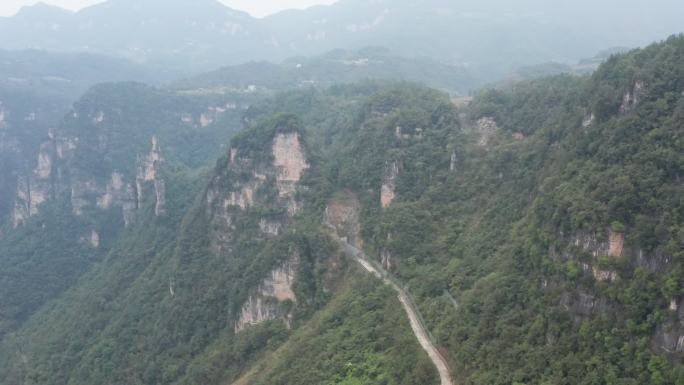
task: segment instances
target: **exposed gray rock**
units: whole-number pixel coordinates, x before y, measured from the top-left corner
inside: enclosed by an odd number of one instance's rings
[[[458,160],[456,150],[454,149],[451,150],[450,161],[450,166],[449,168],[451,172],[455,171],[456,169]]]
[[[159,217],[166,213],[166,185],[164,179],[155,179],[154,184],[156,201],[155,206],[155,215]]]
[[[291,219],[302,208],[297,196],[304,187],[300,185],[300,180],[305,171],[310,167],[298,132],[276,134],[271,143],[272,162],[256,162],[252,159],[243,156],[238,149],[232,148],[229,152],[229,162],[227,166],[232,175],[250,175],[247,179],[238,181],[233,179],[227,180],[225,176],[219,176],[214,179],[206,194],[207,210],[213,221],[212,251],[223,254],[230,252],[230,243],[234,216],[255,206],[279,209],[285,208],[287,213],[276,221],[272,218],[261,220],[259,225],[261,232],[267,235],[278,235]],[[273,191],[274,186],[276,190],[274,195],[263,191]]]
[[[100,236],[98,232],[94,230],[92,230],[90,238],[90,242],[91,246],[95,248],[99,248],[100,244]]]
[[[21,175],[18,177],[17,190],[15,198],[14,211],[12,216],[14,228],[16,227],[32,216],[37,214],[41,204],[50,199],[55,193],[55,184],[58,178],[54,173],[56,168],[55,164],[56,160],[56,142],[52,134],[48,139],[42,142],[38,150],[36,167],[30,175]]]
[[[157,136],[151,137],[151,149],[149,153],[143,156],[139,156],[137,160],[136,187],[137,196],[136,205],[138,208],[142,207],[149,194],[155,198],[155,215],[158,216],[164,215],[166,211],[166,185],[160,174],[160,169],[164,161],[162,154],[160,145]]]
[[[641,98],[645,85],[643,81],[638,80],[634,84],[631,90],[625,93],[623,97],[623,101],[620,107],[619,111],[621,115],[627,114],[635,110],[639,104],[641,100]]]
[[[295,196],[299,187],[299,182],[303,174],[309,167],[298,133],[288,133],[286,134],[278,134],[274,139],[272,147],[272,152],[274,160],[273,165],[277,170],[276,183],[278,190],[280,200],[285,202],[289,215],[294,215],[300,210],[300,204],[296,201]]]
[[[363,243],[360,234],[360,215],[361,205],[355,194],[349,191],[343,191],[337,198],[332,200],[327,206],[324,215],[323,222],[328,226],[334,228],[337,234],[345,239],[351,244],[359,248],[363,248]]]
[[[279,221],[271,219],[262,218],[260,221],[259,226],[262,233],[269,235],[277,236],[279,234],[283,224]]]
[[[293,290],[293,286],[300,261],[298,254],[295,253],[280,267],[271,271],[267,277],[263,280],[255,294],[251,295],[243,306],[239,317],[235,325],[235,333],[239,332],[249,327],[254,326],[269,320],[282,319],[289,328],[291,321],[291,315],[282,308],[281,303],[286,301],[297,302],[296,296]]]
[[[482,147],[486,146],[489,142],[490,137],[499,130],[496,120],[492,117],[483,117],[476,121],[476,128],[480,136],[478,143]]]
[[[381,188],[381,208],[387,208],[392,204],[396,197],[396,193],[395,191],[397,182],[401,172],[402,166],[400,161],[394,160],[396,161],[386,161],[385,168]]]

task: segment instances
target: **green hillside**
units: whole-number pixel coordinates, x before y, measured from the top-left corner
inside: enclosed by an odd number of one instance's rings
[[[0,377],[2,384],[437,384],[437,371],[418,344],[394,292],[369,275],[339,249],[329,232],[338,231],[388,270],[411,295],[459,385],[561,384],[684,385],[684,184],[684,36],[675,36],[661,43],[609,58],[591,77],[559,76],[518,83],[508,88],[483,91],[467,106],[455,106],[447,94],[412,84],[367,83],[287,92],[248,108],[241,117],[245,128],[222,149],[217,135],[184,146],[176,128],[164,121],[184,116],[158,116],[160,130],[144,131],[151,120],[103,120],[95,108],[81,124],[101,127],[104,133],[121,132],[118,127],[136,127],[125,134],[133,138],[157,135],[164,161],[159,161],[155,146],[128,143],[116,134],[103,147],[101,136],[71,123],[63,128],[67,139],[73,128],[102,151],[64,160],[71,175],[108,178],[113,171],[144,182],[156,198],[145,202],[77,281],[50,300],[0,342]],[[118,113],[153,109],[158,91],[131,85],[99,87],[104,100],[119,100]],[[213,170],[194,169],[185,152],[212,142],[223,154]],[[98,200],[72,198],[64,203],[70,209],[84,201],[82,220],[106,216]],[[172,111],[191,102],[176,96],[161,101]],[[128,159],[138,155],[143,159],[142,175]],[[147,96],[129,106],[128,92]],[[124,212],[125,199],[110,206]],[[88,174],[86,164],[106,171]],[[53,239],[55,248],[66,248],[61,238]]]

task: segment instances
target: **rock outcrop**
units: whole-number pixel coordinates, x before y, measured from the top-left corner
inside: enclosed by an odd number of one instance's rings
[[[449,170],[452,172],[456,171],[457,166],[458,162],[458,155],[455,149],[451,149],[450,160],[449,164],[450,162]]]
[[[570,237],[566,238],[562,235],[560,237],[561,243],[568,242],[568,247],[560,249],[556,244],[551,245],[549,253],[553,258],[561,258],[565,260],[577,260],[581,259],[581,252],[595,259],[602,257],[608,257],[612,259],[618,259],[628,261],[634,268],[639,267],[655,273],[660,273],[665,272],[672,260],[671,256],[658,250],[647,253],[640,249],[635,247],[628,247],[625,233],[617,232],[608,229],[604,238],[595,233],[587,233],[579,232]],[[605,275],[598,272],[597,276],[605,277]]]
[[[17,188],[12,218],[12,223],[15,228],[27,220],[31,215],[31,197],[29,180],[30,179],[24,176],[20,176],[17,181]]]
[[[232,242],[238,223],[249,223],[257,233],[268,240],[280,236],[292,222],[303,205],[298,196],[304,188],[301,184],[302,176],[310,167],[300,133],[295,132],[276,132],[271,139],[263,144],[263,149],[233,147],[229,151],[224,170],[213,179],[206,193],[206,209],[211,222],[211,250],[216,254],[229,256],[232,252]],[[289,326],[291,322],[293,303],[298,302],[293,288],[300,262],[299,252],[293,251],[284,263],[268,273],[248,298],[235,318],[234,329],[236,333],[269,320],[282,320]],[[250,216],[256,213],[261,216],[257,223],[253,222]]]
[[[604,270],[595,266],[591,268],[592,270],[593,275],[596,280],[602,282],[614,282],[618,277],[618,275],[616,271],[608,270]]]
[[[56,184],[58,180],[58,175],[55,175],[57,156],[57,144],[53,134],[51,134],[48,139],[42,142],[38,152],[36,166],[32,172],[28,175],[19,175],[17,182],[17,188],[12,218],[14,227],[18,226],[32,216],[37,214],[41,204],[50,199],[56,194]]]
[[[610,231],[609,236],[609,244],[608,255],[611,257],[618,258],[622,256],[624,249],[624,245],[625,241],[624,234],[619,232]]]
[[[259,227],[262,233],[268,236],[278,235],[283,227],[300,211],[302,203],[297,199],[298,192],[304,188],[300,183],[303,174],[310,166],[299,134],[295,132],[277,133],[270,143],[270,163],[262,159],[257,161],[247,156],[238,148],[232,148],[229,153],[226,174],[214,178],[206,196],[208,210],[214,224],[214,233],[211,237],[213,251],[219,253],[226,253],[230,251],[230,242],[235,216],[256,206],[278,210],[285,210],[284,215],[267,217],[260,220]]]
[[[278,236],[283,225],[282,221],[277,220],[273,219],[262,218],[259,223],[260,231],[264,234],[274,236]]]
[[[104,195],[100,196],[97,200],[97,206],[101,209],[109,209],[110,207],[118,205],[122,207],[123,215],[125,224],[128,225],[132,220],[137,206],[135,190],[131,182],[125,182],[124,175],[119,172],[113,172],[106,186]]]
[[[639,105],[644,88],[645,85],[643,81],[636,81],[633,86],[632,89],[626,92],[623,97],[623,101],[620,107],[619,111],[621,115],[627,114],[635,110],[638,105]]]
[[[137,160],[136,185],[137,199],[136,206],[141,207],[149,194],[155,198],[155,215],[158,216],[164,215],[166,211],[166,185],[160,174],[160,168],[164,161],[158,139],[155,135],[151,139],[151,149],[149,153],[143,156],[139,156]]]
[[[654,348],[667,354],[680,353],[684,353],[684,301],[680,298],[673,298],[670,302],[665,322],[658,326],[652,344]]]
[[[295,198],[299,183],[304,171],[308,169],[309,165],[304,154],[298,133],[290,133],[286,134],[278,134],[274,139],[272,147],[272,152],[274,160],[273,166],[278,169],[276,178],[279,197],[287,202],[288,213],[293,216],[300,208]]]
[[[381,208],[387,208],[392,204],[396,197],[396,193],[395,191],[397,182],[401,172],[401,163],[398,161],[388,161],[385,165],[385,169],[381,189]]]
[[[137,159],[137,174],[135,180],[118,171],[113,171],[107,180],[103,180],[90,176],[79,167],[71,162],[80,144],[79,137],[67,137],[59,138],[51,132],[50,138],[42,143],[39,150],[35,170],[28,176],[19,176],[12,223],[16,226],[38,212],[39,205],[48,200],[65,195],[69,197],[74,214],[78,216],[85,215],[87,209],[107,210],[113,207],[121,208],[124,222],[127,226],[132,221],[136,210],[143,205],[147,192],[156,199],[155,213],[162,216],[165,211],[165,183],[160,176],[159,169],[163,161],[157,137],[152,137],[152,149],[150,153]],[[98,123],[104,120],[104,115],[97,114],[91,119]]]
[[[183,123],[185,123],[204,128],[209,126],[216,122],[222,116],[226,113],[226,111],[239,109],[239,106],[235,103],[230,103],[230,102],[220,106],[211,106],[199,114],[195,113],[184,112],[180,113],[179,118]]]
[[[587,253],[596,258],[606,256],[617,258],[623,256],[625,241],[625,237],[623,233],[615,232],[611,230],[607,230],[607,234],[605,238],[601,237],[596,233],[590,233],[578,232],[566,239],[561,233],[560,239],[567,241],[569,245],[580,251]],[[568,260],[576,257],[571,249],[566,249],[561,252],[561,256]],[[551,255],[556,257],[559,253],[555,245],[552,245]]]
[[[575,324],[579,324],[585,317],[604,312],[608,309],[608,303],[607,299],[595,295],[584,290],[581,289],[573,293],[564,292],[561,296],[560,305],[563,310],[568,311],[573,316]]]
[[[324,215],[323,222],[328,226],[334,228],[336,233],[342,237],[346,238],[347,242],[361,249],[363,244],[360,234],[361,229],[360,222],[360,215],[361,205],[355,194],[349,191],[344,191],[337,197],[328,203]]]
[[[491,136],[499,130],[496,120],[492,117],[483,117],[478,119],[476,123],[476,128],[479,135],[478,145],[484,148],[488,144]]]
[[[256,293],[251,295],[243,306],[238,319],[235,324],[235,333],[239,332],[249,327],[257,325],[269,320],[282,319],[288,327],[291,325],[291,316],[290,309],[282,305],[288,301],[295,304],[297,300],[293,287],[299,265],[299,255],[295,253],[280,267],[271,271],[267,277],[262,281]]]
[[[656,250],[652,251],[650,255],[637,248],[627,247],[625,233],[607,230],[605,237],[601,237],[594,233],[577,233],[566,239],[561,235],[559,244],[567,243],[566,247],[560,248],[555,245],[551,246],[549,253],[552,258],[557,259],[576,262],[586,274],[590,275],[598,282],[613,284],[619,280],[620,276],[617,271],[601,266],[601,258],[605,260],[620,260],[624,263],[628,263],[633,269],[641,268],[656,274],[666,273],[673,257]],[[681,298],[671,298],[664,312],[668,313],[664,320],[657,328],[651,342],[653,348],[667,354],[684,353],[684,311]],[[612,302],[598,291],[582,288],[575,290],[563,290],[559,306],[571,314],[577,325],[586,317],[591,316],[607,311],[612,308],[619,309],[620,304]],[[553,280],[545,279],[543,287],[547,290],[552,284]],[[557,283],[561,288],[563,284],[562,279]]]
[[[155,196],[156,201],[155,202],[155,215],[158,217],[166,214],[166,184],[164,180],[160,178],[156,178],[154,182]]]
[[[387,270],[389,271],[391,270],[393,265],[391,252],[387,248],[383,248],[380,255],[381,263],[382,267]]]
[[[100,236],[98,232],[94,230],[91,231],[90,242],[91,246],[95,248],[99,248],[100,244]]]

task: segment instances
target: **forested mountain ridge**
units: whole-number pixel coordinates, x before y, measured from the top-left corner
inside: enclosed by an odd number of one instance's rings
[[[115,244],[123,228],[133,223],[137,213],[152,204],[156,216],[165,216],[169,194],[166,183],[172,176],[205,172],[208,165],[225,150],[225,144],[240,127],[240,117],[249,104],[250,96],[230,94],[207,96],[187,96],[137,83],[108,83],[95,86],[73,105],[57,127],[51,127],[43,134],[24,132],[27,137],[36,136],[35,149],[27,145],[17,149],[23,157],[35,157],[22,167],[5,169],[9,176],[2,202],[7,208],[0,243],[3,257],[0,263],[5,274],[0,284],[6,295],[0,300],[3,310],[0,336],[16,328],[44,303],[68,288]],[[41,233],[52,241],[46,242],[37,241],[34,236]],[[21,110],[11,108],[13,116]]]
[[[177,199],[178,205],[167,205],[167,214],[158,217],[151,206],[138,215],[105,259],[83,276],[82,281],[32,318],[21,332],[4,339],[3,377],[10,383],[81,383],[126,381],[171,383],[224,382],[239,375],[257,358],[283,344],[291,330],[309,334],[305,326],[315,310],[321,310],[310,326],[320,331],[317,337],[329,339],[329,354],[341,354],[334,364],[343,380],[345,364],[359,364],[360,370],[347,366],[350,376],[380,376],[398,383],[414,376],[419,383],[434,376],[427,357],[422,356],[400,311],[390,311],[391,292],[353,273],[319,229],[319,204],[307,204],[309,192],[299,182],[320,166],[316,152],[298,120],[290,115],[277,115],[258,124],[233,140],[228,156],[220,161],[208,187],[195,195],[198,178],[180,174],[166,181],[167,199]],[[374,87],[316,97],[339,107],[354,99],[363,100]],[[138,344],[138,353],[130,355],[116,347],[124,340]],[[59,376],[39,362],[66,369]],[[362,326],[368,330],[351,338],[342,337]],[[296,346],[310,342],[294,334],[291,343]],[[352,347],[346,354],[334,348],[342,344]],[[348,311],[363,317],[340,320]],[[66,349],[67,353],[57,364],[55,354]],[[49,336],[39,337],[44,326],[52,330]],[[318,383],[321,377],[307,376],[309,383]],[[351,107],[343,107],[338,114],[345,117]],[[385,355],[402,347],[402,355]],[[330,367],[318,376],[332,375]],[[108,357],[106,365],[99,359],[104,353]],[[379,342],[373,336],[383,336]]]
[[[114,230],[109,238],[103,230],[92,227],[93,222],[103,223],[102,218],[85,220],[73,217],[70,209],[63,205],[67,190],[71,191],[64,160],[71,147],[60,129],[60,123],[82,93],[95,84],[110,81],[138,80],[155,83],[163,80],[163,76],[149,71],[143,67],[123,60],[90,54],[56,53],[29,51],[0,51],[0,232],[2,277],[0,287],[3,294],[0,303],[0,336],[16,328],[46,301],[54,297],[71,284],[101,255],[88,244],[97,244],[105,249],[116,235]],[[12,230],[31,216],[38,214],[38,205],[51,200],[55,205],[41,209],[46,211],[39,221],[17,231]],[[43,232],[46,227],[50,228],[47,242],[36,241],[35,234]]]
[[[73,13],[40,3],[23,9],[14,17],[0,19],[0,35],[14,37],[2,41],[1,48],[10,49],[38,48],[54,51],[83,51],[118,56],[159,67],[184,71],[190,74],[232,64],[265,60],[276,62],[292,57],[319,55],[334,49],[356,50],[368,46],[383,46],[402,56],[425,57],[484,75],[485,79],[497,78],[522,66],[551,61],[573,63],[610,46],[640,46],[666,35],[681,31],[678,15],[682,13],[681,3],[671,0],[657,0],[653,3],[626,6],[618,0],[606,0],[600,3],[587,0],[553,3],[536,0],[517,1],[514,6],[490,0],[383,0],[375,1],[343,0],[328,6],[319,6],[300,11],[286,11],[261,19],[230,9],[217,0],[110,0]]]
[[[353,384],[358,383],[437,384],[437,372],[416,342],[392,293],[342,256],[322,223],[332,221],[407,287],[459,384],[682,384],[684,380],[683,231],[684,126],[684,36],[675,36],[661,43],[609,58],[591,77],[560,76],[523,82],[509,88],[484,90],[467,106],[456,106],[445,93],[414,85],[369,83],[290,91],[256,104],[242,113],[245,130],[232,140],[214,169],[203,174],[184,167],[163,169],[166,203],[163,216],[153,201],[145,205],[76,283],[40,308],[0,343],[0,378],[9,384],[90,384],[94,383],[217,384]],[[103,100],[118,99],[120,112],[133,108],[111,91],[164,93],[131,85],[104,85]],[[109,122],[110,112],[95,107],[70,118],[90,127]],[[183,147],[171,156],[163,151],[181,127],[160,124],[159,142],[162,158],[182,157]],[[100,159],[106,181],[119,157],[114,151],[83,159]],[[88,131],[88,149],[99,149],[102,131]],[[120,135],[150,135],[143,126]],[[134,177],[135,167],[118,166],[124,176]],[[26,223],[41,226],[42,209]],[[65,200],[66,212],[73,213],[74,201]]]
[[[173,83],[170,88],[182,90],[219,93],[231,90],[252,88],[264,92],[275,93],[299,88],[316,87],[326,88],[336,84],[353,83],[365,80],[408,81],[419,83],[457,95],[466,95],[484,81],[477,72],[462,67],[446,65],[427,58],[419,58],[401,57],[381,47],[367,47],[362,49],[350,51],[344,50],[337,50],[313,57],[292,57],[279,64],[255,62],[225,67]]]
[[[89,88],[98,83],[106,82],[135,80],[154,83],[164,80],[163,76],[151,73],[147,69],[124,60],[89,54],[52,53],[28,50],[30,51],[0,51],[0,223],[4,224],[13,209],[19,175],[25,176],[37,167],[41,143],[58,128],[60,122],[73,103]]]

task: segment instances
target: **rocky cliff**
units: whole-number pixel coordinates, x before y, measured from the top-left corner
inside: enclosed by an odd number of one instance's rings
[[[269,320],[282,319],[288,327],[290,327],[292,314],[291,315],[292,304],[296,303],[297,299],[293,289],[293,285],[295,281],[297,272],[299,267],[300,259],[298,253],[294,253],[286,261],[283,265],[269,272],[268,276],[260,283],[256,291],[250,295],[247,301],[243,306],[235,325],[235,332],[239,332],[249,327],[257,325]]]
[[[260,229],[264,235],[277,235],[284,226],[291,222],[292,217],[298,213],[302,205],[297,196],[302,187],[299,182],[303,174],[309,167],[300,134],[296,132],[275,133],[270,142],[267,157],[257,158],[239,148],[232,148],[229,153],[226,173],[214,178],[206,196],[206,202],[214,221],[216,230],[212,238],[213,247],[216,252],[222,253],[230,250],[230,241],[236,215],[244,213],[255,207],[261,210],[270,208],[274,212],[259,217]]]
[[[225,162],[225,170],[214,178],[206,194],[206,205],[212,224],[211,249],[219,255],[231,256],[233,249],[233,242],[238,233],[238,227],[243,227],[245,222],[253,218],[260,238],[267,239],[276,238],[282,233],[289,232],[294,218],[301,210],[303,203],[298,195],[306,188],[300,183],[304,173],[310,168],[301,134],[297,131],[280,131],[280,123],[276,122],[273,130],[266,133],[266,140],[255,149],[241,144],[239,140],[230,150]],[[281,319],[289,326],[292,304],[298,302],[293,290],[300,259],[295,250],[282,265],[270,271],[242,306],[235,322],[235,332],[240,331],[268,320]],[[253,132],[249,135],[261,136]]]
[[[382,184],[381,189],[381,197],[380,199],[381,207],[386,208],[390,206],[396,197],[395,188],[396,190],[396,184],[401,172],[401,163],[398,161],[388,161],[385,166]]]
[[[18,176],[16,197],[14,203],[14,211],[12,217],[12,224],[16,227],[32,216],[38,213],[39,206],[46,201],[55,197],[56,193],[57,185],[61,181],[62,175],[58,168],[57,163],[63,155],[60,146],[54,136],[54,133],[50,133],[50,137],[41,143],[38,153],[36,165],[35,169],[27,175],[22,175]]]

